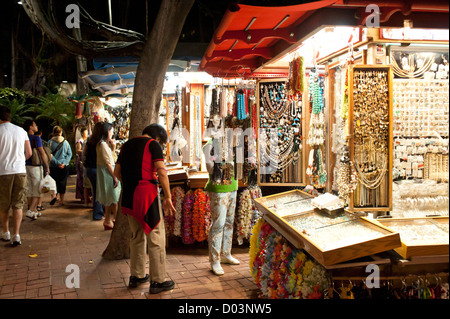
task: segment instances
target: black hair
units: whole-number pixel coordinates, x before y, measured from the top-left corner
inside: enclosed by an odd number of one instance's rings
[[[5,121],[11,122],[11,112],[9,108],[5,106],[1,105],[0,106],[0,120]]]
[[[103,122],[97,122],[94,126],[91,136],[88,138],[87,143],[95,145],[102,139],[103,127]]]
[[[168,140],[168,135],[166,129],[162,126],[158,124],[151,124],[145,128],[142,133],[143,134],[148,135],[154,139],[158,138],[158,136],[160,140],[160,144],[166,144]]]
[[[28,119],[24,122],[23,127],[23,128],[28,134],[28,132],[30,128],[30,126],[32,126],[34,122],[34,120]]]
[[[113,129],[113,125],[109,123],[105,122],[104,121],[102,128],[102,137],[100,137],[104,140],[106,140],[108,139],[108,135],[109,131]]]

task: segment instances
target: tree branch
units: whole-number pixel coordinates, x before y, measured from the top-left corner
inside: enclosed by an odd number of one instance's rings
[[[36,0],[24,0],[22,3],[25,11],[35,25],[48,36],[50,40],[56,43],[70,53],[87,57],[100,56],[122,56],[127,55],[140,56],[144,46],[144,42],[140,38],[139,33],[109,26],[108,30],[111,32],[111,38],[120,34],[121,37],[131,41],[110,42],[102,41],[96,41],[78,40],[67,34],[58,22],[56,22],[50,8],[50,14],[45,13],[42,6],[42,1]],[[127,33],[131,37],[124,37]],[[52,0],[49,4],[53,4]]]

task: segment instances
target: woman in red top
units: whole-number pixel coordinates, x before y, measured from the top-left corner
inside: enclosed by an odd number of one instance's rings
[[[122,183],[122,213],[128,215],[128,220],[132,234],[130,242],[130,287],[136,287],[140,284],[149,280],[149,275],[145,273],[146,259],[146,240],[148,245],[151,282],[150,293],[158,293],[165,290],[171,290],[174,286],[174,281],[165,281],[165,229],[159,194],[158,179],[164,191],[164,197],[162,208],[166,215],[172,215],[175,210],[171,200],[170,184],[164,164],[163,151],[161,145],[167,143],[168,136],[164,128],[157,124],[151,124],[145,128],[141,137],[134,138],[128,141],[123,145],[115,167],[115,175]]]

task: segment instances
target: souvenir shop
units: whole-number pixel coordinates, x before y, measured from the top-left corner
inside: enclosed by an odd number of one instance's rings
[[[200,69],[226,81],[251,83],[254,97],[246,98],[250,103],[243,108],[249,122],[244,124],[239,119],[240,98],[234,95],[234,110],[224,106],[220,97],[224,88],[212,92],[211,114],[220,114],[223,118],[232,117],[226,124],[255,128],[256,143],[255,162],[249,152],[247,160],[254,174],[244,182],[256,184],[257,194],[242,195],[240,205],[246,202],[253,212],[245,238],[249,239],[250,270],[263,298],[344,299],[448,299],[449,253],[449,193],[448,174],[449,108],[449,51],[448,22],[448,6],[440,7],[432,1],[426,11],[412,0],[409,12],[399,8],[396,2],[382,8],[381,27],[370,27],[370,13],[362,14],[364,1],[341,1],[332,0],[285,7],[232,6],[227,11],[200,65]],[[250,152],[254,145],[246,145]],[[196,199],[188,204],[195,206]]]

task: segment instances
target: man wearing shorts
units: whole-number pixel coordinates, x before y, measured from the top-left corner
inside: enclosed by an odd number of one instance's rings
[[[31,148],[37,150],[44,164],[42,165],[33,165],[32,160],[28,159],[26,162],[27,182],[27,186],[28,210],[25,216],[32,219],[36,219],[40,214],[37,209],[39,201],[42,196],[40,189],[40,184],[45,175],[49,175],[49,165],[47,156],[43,148],[43,144],[41,138],[34,134],[38,131],[38,127],[33,120],[26,120],[22,128],[28,133]],[[43,173],[42,166],[44,166],[44,171]]]
[[[0,105],[0,217],[1,227],[0,238],[5,241],[10,241],[13,246],[21,245],[21,241],[19,233],[22,219],[22,213],[23,207],[26,201],[26,182],[27,178],[25,165],[25,161],[32,156],[32,152],[30,142],[27,133],[21,128],[11,123],[11,112],[7,107]],[[10,208],[12,209],[13,233],[12,238],[9,229],[9,212]]]

